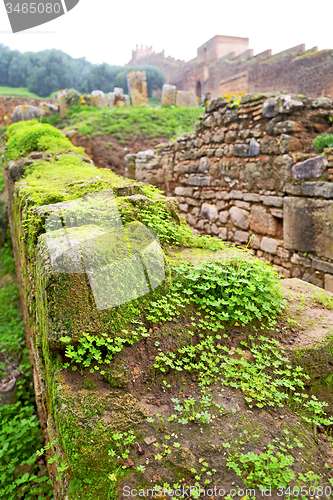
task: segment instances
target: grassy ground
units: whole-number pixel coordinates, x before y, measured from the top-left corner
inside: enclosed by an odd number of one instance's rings
[[[146,107],[111,109],[112,108],[97,109],[90,106],[86,107],[79,104],[70,109],[66,116],[68,126],[72,129],[77,129],[81,134],[90,138],[99,135],[105,136],[112,135],[121,140],[135,138],[142,136],[149,138],[158,137],[165,137],[169,139],[183,135],[186,132],[192,132],[196,121],[203,112],[203,108],[181,108],[174,106],[169,106],[162,108],[158,108],[150,106]],[[51,117],[52,124],[60,123],[60,117]]]
[[[38,99],[42,99],[42,98],[35,94],[31,92],[29,92],[28,88],[21,87],[17,88],[8,87],[2,86],[0,86],[0,96],[9,96],[24,97]]]

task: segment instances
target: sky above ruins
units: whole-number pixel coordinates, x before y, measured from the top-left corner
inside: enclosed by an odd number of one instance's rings
[[[126,64],[131,58],[132,50],[137,45],[152,46],[157,53],[165,48],[165,55],[188,61],[195,57],[197,48],[215,35],[223,35],[248,37],[255,54],[272,48],[273,54],[304,42],[306,50],[318,45],[319,50],[333,48],[332,24],[333,4],[332,0],[323,0],[316,3],[291,0],[280,0],[276,2],[267,2],[267,0],[241,0],[230,2],[220,0],[196,2],[186,0],[174,1],[130,0],[123,2],[111,2],[107,0],[80,0],[77,6],[65,15],[39,27],[12,35],[4,4],[0,1],[0,43],[23,52],[54,48],[62,50],[74,57],[84,57],[93,63]],[[11,1],[14,6],[17,0],[5,0],[5,4]]]

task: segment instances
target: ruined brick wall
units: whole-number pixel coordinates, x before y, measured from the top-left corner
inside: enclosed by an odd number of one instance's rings
[[[316,153],[311,143],[319,132],[332,132],[333,100],[329,98],[313,99],[285,94],[268,95],[250,94],[242,97],[239,108],[221,98],[210,101],[206,112],[196,126],[196,133],[186,134],[175,142],[156,147],[154,151],[141,152],[128,158],[128,170],[134,172],[137,180],[153,184],[166,191],[168,195],[177,197],[182,215],[196,232],[212,234],[230,243],[246,245],[252,236],[250,246],[254,254],[264,260],[269,260],[284,277],[297,277],[333,292],[333,152],[327,148],[324,154]]]
[[[11,115],[15,107],[19,105],[30,105],[38,107],[41,102],[47,102],[53,104],[55,103],[55,101],[44,99],[34,99],[23,97],[4,96],[0,96],[0,125],[9,125],[11,122]],[[7,116],[7,120],[5,120],[5,116]]]

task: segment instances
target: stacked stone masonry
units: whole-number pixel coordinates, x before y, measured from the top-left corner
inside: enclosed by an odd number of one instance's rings
[[[155,149],[127,156],[128,172],[133,172],[136,180],[153,184],[178,199],[181,214],[196,233],[216,235],[227,242],[245,246],[248,242],[254,255],[263,260],[270,261],[282,276],[299,278],[333,292],[333,150],[327,148],[322,154],[315,151],[311,141],[319,134],[333,132],[333,100],[328,97],[312,99],[302,96],[275,93],[267,94],[250,94],[242,97],[240,103],[232,103],[220,97],[209,102],[203,116],[197,121],[194,134],[186,134],[173,143],[159,145]]]

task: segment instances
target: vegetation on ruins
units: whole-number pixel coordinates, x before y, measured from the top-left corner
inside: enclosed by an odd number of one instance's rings
[[[92,138],[98,135],[104,136],[109,135],[115,136],[121,144],[126,140],[142,136],[149,138],[157,137],[174,138],[194,130],[194,125],[199,115],[203,113],[203,107],[193,108],[180,108],[176,106],[167,106],[160,109],[152,107],[120,108],[112,108],[98,109],[91,106],[85,106],[78,104],[69,109],[63,122],[58,115],[48,118],[41,119],[41,121],[62,127],[66,125],[71,129],[75,129],[82,135]]]
[[[325,148],[332,148],[333,146],[333,134],[332,134],[324,133],[326,134],[318,135],[313,141],[313,145],[315,150],[319,152],[323,152]]]
[[[65,479],[69,482],[68,495],[70,499],[96,500],[115,499],[125,477],[135,487],[177,488],[191,484],[202,487],[219,483],[221,474],[230,471],[238,484],[259,489],[284,487],[288,485],[299,488],[332,483],[315,464],[317,445],[313,431],[333,424],[333,419],[325,414],[327,404],[308,394],[306,384],[309,379],[305,364],[301,366],[302,350],[294,358],[280,343],[288,324],[289,304],[284,297],[276,272],[261,261],[253,259],[247,251],[229,247],[219,239],[194,235],[178,214],[176,204],[165,198],[157,188],[117,177],[111,170],[96,169],[81,149],[76,148],[58,131],[49,124],[34,121],[11,125],[6,132],[7,143],[6,160],[14,160],[22,175],[13,186],[13,218],[17,226],[13,232],[16,248],[24,257],[28,267],[22,269],[29,301],[29,313],[34,329],[33,344],[42,355],[39,367],[45,376],[48,413],[58,435],[60,450],[48,462],[57,466],[59,483]],[[78,274],[52,274],[51,266],[38,266],[39,258],[47,258],[42,251],[48,205],[76,200],[90,193],[107,189],[113,190],[120,216],[125,228],[134,223],[146,225],[157,233],[165,258],[166,279],[147,295],[107,310],[97,311],[86,276]],[[24,485],[15,498],[36,499],[34,488],[49,487],[45,475],[32,473],[19,477],[15,485]],[[289,423],[283,428],[266,413],[272,422],[273,438],[267,445],[264,427],[259,412],[283,409]],[[28,450],[22,458],[31,462],[57,443],[52,442],[41,450],[35,449],[42,444],[29,441],[34,431],[20,440]],[[164,397],[159,411],[150,416],[137,402],[137,393],[153,400],[158,391]],[[73,120],[105,116],[106,110],[87,110],[77,105],[66,116]],[[323,292],[312,299],[316,304],[332,308],[331,298]],[[183,257],[182,250],[198,251],[201,263]],[[152,453],[143,455],[142,441],[149,436]],[[6,471],[5,487],[9,490],[13,481]],[[228,405],[235,395],[242,406]],[[165,113],[175,113],[181,112],[177,108],[167,108]],[[153,124],[154,111],[148,108],[144,112],[150,115]],[[30,414],[25,417],[30,426],[35,422]],[[213,449],[219,461],[209,460]],[[28,284],[32,279],[35,289],[28,292]],[[135,385],[140,376],[143,381],[140,388]],[[4,450],[3,459],[13,458]],[[194,500],[200,495],[196,492],[190,492]],[[47,499],[47,490],[38,497]],[[234,342],[239,335],[240,340],[236,348]],[[289,497],[296,496],[292,489]]]
[[[25,335],[22,317],[19,304],[19,292],[18,285],[15,280],[15,267],[10,238],[10,234],[8,229],[5,245],[0,249],[0,373],[6,373],[6,366],[10,364],[22,372],[23,377],[17,384],[17,403],[4,406],[0,406],[0,439],[1,443],[0,464],[0,497],[9,500],[23,499],[32,500],[39,498],[50,499],[52,495],[51,483],[44,463],[36,461],[36,453],[38,446],[42,445],[43,439],[39,422],[36,413],[28,350],[25,346]],[[0,171],[0,194],[3,190],[3,175]]]
[[[153,90],[162,88],[165,78],[158,68],[151,66],[113,66],[105,63],[101,64],[92,64],[84,58],[76,59],[61,51],[55,49],[36,52],[29,52],[21,53],[16,50],[12,50],[0,43],[0,86],[21,88],[21,94],[25,87],[29,92],[41,97],[47,97],[52,93],[60,89],[73,87],[81,91],[90,93],[95,89],[111,92],[115,87],[122,87],[127,93],[127,72],[133,70],[142,70],[146,71],[148,95],[151,96]]]

